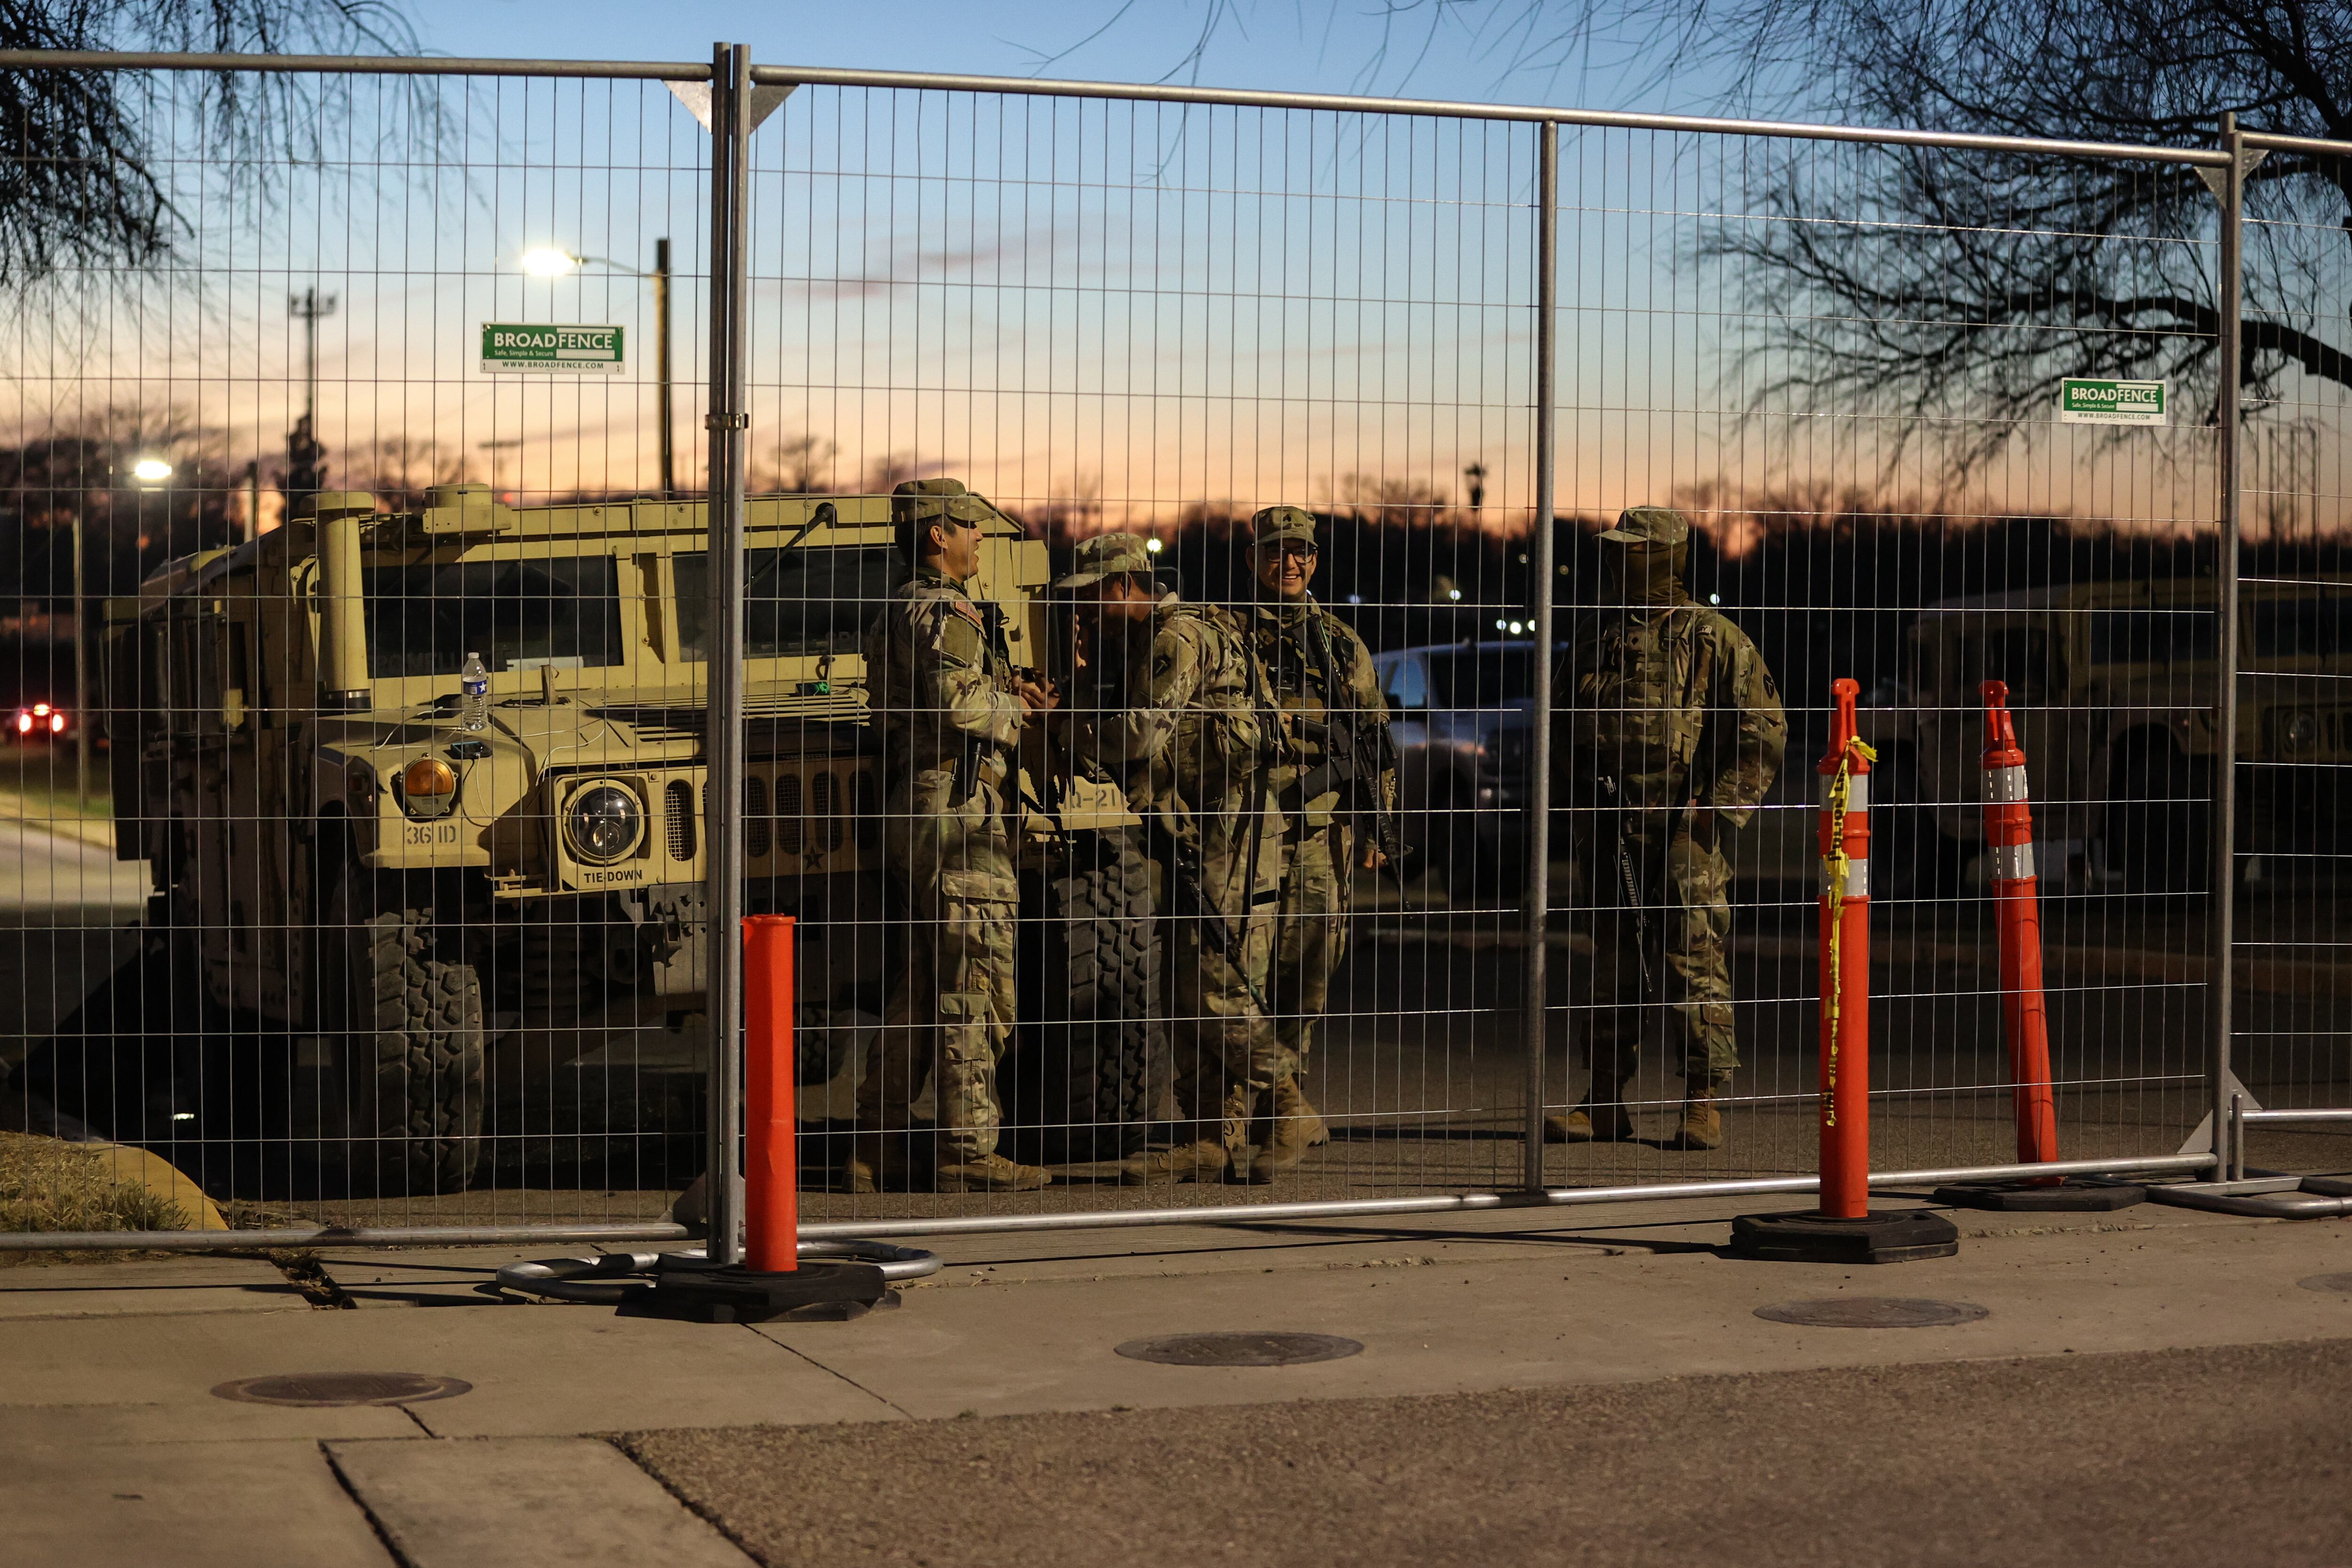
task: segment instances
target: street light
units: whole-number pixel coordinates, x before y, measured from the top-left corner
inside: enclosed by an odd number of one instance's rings
[[[91,716],[86,619],[87,595],[85,533],[82,511],[77,507],[69,515],[73,613],[74,728],[76,764],[75,812],[79,813],[89,795],[89,738]],[[170,480],[175,470],[171,461],[152,454],[131,460],[131,476],[142,486],[154,487]]]
[[[531,277],[551,280],[566,277],[583,266],[600,266],[652,281],[656,306],[659,490],[663,500],[672,500],[676,493],[671,363],[670,281],[671,278],[670,239],[665,237],[655,240],[655,263],[650,272],[604,258],[576,255],[557,247],[539,247],[524,251],[519,258],[520,268]]]

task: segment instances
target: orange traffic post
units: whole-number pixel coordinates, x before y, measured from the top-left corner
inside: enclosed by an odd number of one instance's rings
[[[2016,1125],[2016,1160],[2019,1164],[2050,1163],[2059,1158],[2043,973],[2041,911],[2026,754],[2019,740],[2005,682],[1989,679],[1979,687],[1984,707],[1983,819],[1989,881],[1994,902],[2003,1030],[2009,1056]],[[2145,1200],[2145,1188],[2124,1184],[2046,1176],[2003,1182],[1952,1184],[1937,1189],[1938,1200],[1966,1206],[2010,1211],[2110,1212]]]
[[[757,915],[742,919],[744,1013],[742,1152],[744,1243],[741,1264],[712,1267],[706,1254],[662,1254],[647,1310],[659,1314],[718,1322],[760,1321],[784,1316],[853,1317],[896,1300],[879,1264],[841,1255],[871,1244],[832,1243],[831,1256],[801,1262],[798,1229],[798,1164],[794,1062],[795,920],[786,915]]]
[[[1858,738],[1855,710],[1858,682],[1840,679],[1832,686],[1835,705],[1828,752],[1816,766],[1822,786],[1818,842],[1822,877],[1819,948],[1821,1006],[1819,1030],[1821,1214],[1851,1220],[1868,1214],[1869,885],[1868,786],[1874,751]]]
[[[2046,1163],[2057,1160],[2056,1120],[2051,1078],[2039,896],[2025,758],[2007,706],[2008,688],[2000,680],[1986,680],[1979,689],[1985,705],[1984,826],[1995,912],[2004,1033],[2011,1066],[2019,1163]]]
[[[798,1268],[797,1162],[793,1048],[795,921],[791,916],[760,915],[743,919],[745,1022],[744,1266],[750,1273],[785,1273]]]
[[[1916,1208],[1872,1214],[1869,1205],[1869,1081],[1870,1016],[1869,777],[1874,752],[1857,732],[1858,681],[1842,678],[1832,683],[1832,710],[1828,749],[1819,763],[1821,812],[1817,836],[1822,878],[1819,906],[1819,1134],[1820,1205],[1815,1211],[1738,1216],[1732,1225],[1731,1249],[1734,1255],[1762,1259],[1850,1264],[1899,1262],[1956,1254],[1958,1229],[1943,1215]]]

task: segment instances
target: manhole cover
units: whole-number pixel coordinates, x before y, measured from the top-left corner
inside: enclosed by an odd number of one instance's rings
[[[1197,1366],[1276,1366],[1330,1361],[1358,1354],[1364,1348],[1360,1342],[1337,1336],[1297,1332],[1236,1331],[1199,1333],[1129,1342],[1115,1347],[1118,1354],[1129,1358],[1170,1364]]]
[[[2311,1276],[2297,1281],[2302,1288],[2321,1292],[2352,1294],[2352,1273],[2336,1273]]]
[[[407,1373],[329,1373],[299,1374],[279,1374],[236,1380],[215,1386],[211,1393],[225,1399],[278,1405],[316,1406],[391,1405],[451,1397],[471,1392],[471,1384],[456,1378]]]
[[[1913,1328],[1958,1324],[1987,1318],[1988,1309],[1972,1303],[1918,1299],[1859,1297],[1785,1302],[1757,1309],[1754,1315],[1769,1321],[1798,1325],[1851,1328]]]

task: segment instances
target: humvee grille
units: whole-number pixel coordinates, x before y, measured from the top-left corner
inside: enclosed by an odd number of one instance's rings
[[[768,788],[764,778],[753,774],[745,778],[743,811],[746,855],[754,858],[763,858],[770,852],[771,821],[768,813]]]
[[[844,824],[839,786],[835,775],[825,771],[814,774],[811,783],[811,816],[815,818],[818,832],[822,835],[823,847],[828,851],[840,849],[844,841]]]
[[[798,857],[804,847],[803,782],[797,773],[788,773],[778,779],[776,797],[777,832],[780,850],[785,855]]]
[[[673,780],[666,789],[666,829],[668,852],[673,859],[679,862],[692,861],[696,853],[696,833],[693,784],[687,780]]]

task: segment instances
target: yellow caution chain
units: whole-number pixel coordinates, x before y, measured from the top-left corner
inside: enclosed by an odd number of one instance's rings
[[[1824,885],[1831,901],[1828,938],[1828,993],[1825,1002],[1829,1027],[1826,1076],[1829,1091],[1823,1098],[1823,1125],[1836,1126],[1835,1091],[1840,1064],[1843,976],[1842,961],[1842,910],[1852,864],[1844,847],[1844,820],[1848,811],[1853,763],[1857,753],[1864,761],[1874,763],[1878,755],[1871,745],[1855,736],[1840,756],[1838,768],[1830,784],[1826,805],[1831,816],[1830,837],[1831,851],[1822,857]]]

